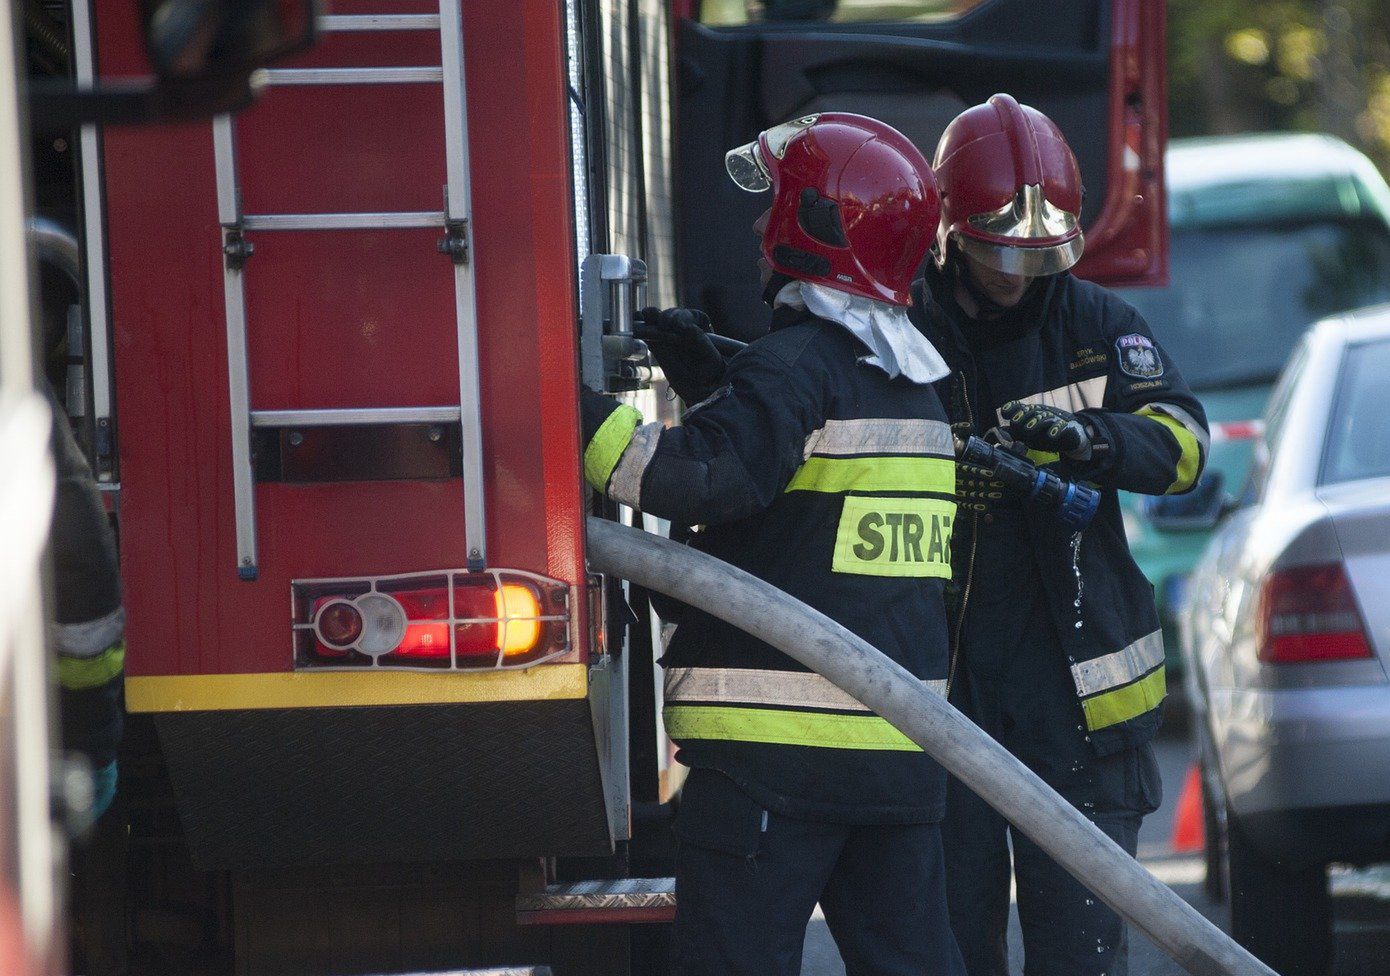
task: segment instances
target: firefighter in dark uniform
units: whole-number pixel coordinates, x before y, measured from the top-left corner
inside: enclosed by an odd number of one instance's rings
[[[933,687],[945,690],[947,641],[943,588],[950,571],[955,485],[949,426],[932,382],[946,375],[945,364],[906,315],[912,277],[928,250],[939,213],[935,180],[923,156],[898,131],[860,116],[828,112],[775,127],[727,157],[730,174],[745,190],[773,190],[772,207],[759,222],[774,308],[773,330],[733,358],[718,392],[686,413],[680,427],[643,424],[637,410],[584,391],[585,473],[590,483],[620,502],[681,524],[705,526],[693,544],[781,588],[856,632]],[[664,657],[666,728],[690,769],[678,816],[676,972],[690,976],[798,976],[806,925],[819,901],[852,975],[911,976],[963,973],[947,918],[938,823],[944,810],[945,772],[891,725],[781,652],[710,616],[687,607]]]
[[[74,961],[84,972],[125,972],[124,876],[126,824],[119,810],[111,810],[117,787],[117,754],[123,731],[124,709],[122,701],[125,617],[115,535],[90,468],[74,436],[65,413],[49,389],[48,394],[54,417],[51,444],[56,470],[56,493],[50,539],[53,571],[54,615],[51,631],[59,690],[61,740],[64,750],[84,758],[92,775],[91,830],[71,852],[70,928]]]
[[[914,319],[945,357],[953,372],[938,385],[958,433],[989,433],[1069,478],[1102,488],[1100,509],[1082,535],[1074,537],[1058,523],[1032,515],[1003,495],[987,471],[962,469],[957,477],[960,518],[953,548],[951,701],[1133,855],[1140,822],[1160,802],[1160,784],[1150,742],[1158,727],[1165,693],[1164,654],[1152,588],[1130,558],[1116,492],[1181,493],[1194,487],[1206,458],[1208,435],[1204,412],[1140,315],[1116,295],[1067,273],[1082,253],[1080,176],[1073,154],[1051,120],[1005,94],[958,115],[943,134],[934,159],[944,198],[935,263],[914,287]],[[1010,877],[1015,878],[1027,974],[1123,974],[1126,968],[1126,936],[1122,920],[1016,830],[1011,865],[1008,824],[968,789],[951,780],[943,833],[952,924],[971,976],[1005,976]]]
[[[54,418],[51,446],[55,460],[57,487],[51,535],[55,604],[55,619],[52,632],[57,658],[63,748],[81,755],[90,766],[94,788],[92,815],[98,819],[110,806],[116,790],[117,750],[122,734],[124,717],[122,698],[125,618],[115,536],[92,473],[61,408],[49,392]]]

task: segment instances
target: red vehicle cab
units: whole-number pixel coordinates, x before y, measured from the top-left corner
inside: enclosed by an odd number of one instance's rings
[[[190,917],[196,947],[247,972],[318,973],[544,961],[563,974],[659,971],[661,954],[633,923],[670,919],[670,890],[623,880],[667,871],[669,794],[653,663],[654,625],[644,594],[587,574],[584,517],[608,513],[582,486],[576,390],[581,380],[632,390],[634,373],[605,373],[601,333],[622,332],[635,302],[700,305],[726,334],[749,338],[765,328],[749,230],[760,204],[724,178],[723,153],[783,119],[834,109],[882,117],[930,151],[954,112],[1002,89],[1052,115],[1075,145],[1087,186],[1083,274],[1110,283],[1155,283],[1164,276],[1162,6],[1133,0],[936,2],[901,20],[863,20],[858,6],[827,0],[821,20],[776,23],[779,3],[424,0],[330,0],[313,51],[265,71],[265,97],[244,112],[206,123],[85,133],[81,157],[95,466],[118,509],[128,616],[126,702],[132,714],[121,783],[131,815],[130,902],[135,919]],[[147,73],[134,3],[76,0],[76,72],[111,81]],[[564,902],[558,885],[581,877],[607,879],[601,900]],[[190,929],[132,924],[137,943]],[[591,932],[521,922],[620,922]]]

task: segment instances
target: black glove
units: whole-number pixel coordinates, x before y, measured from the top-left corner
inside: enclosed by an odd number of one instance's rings
[[[726,362],[710,338],[711,327],[709,319],[702,311],[682,308],[660,309],[650,307],[642,310],[633,335],[647,344],[656,362],[662,369],[673,391],[689,406],[700,402],[718,390],[725,382]]]
[[[1001,406],[1000,412],[1010,434],[1031,449],[1058,454],[1074,460],[1089,460],[1099,435],[1095,427],[1073,413],[1050,406],[1010,401]]]
[[[989,469],[958,462],[956,472],[956,497],[958,508],[965,510],[983,513],[988,511],[1004,497],[1004,483],[995,479],[994,472]]]

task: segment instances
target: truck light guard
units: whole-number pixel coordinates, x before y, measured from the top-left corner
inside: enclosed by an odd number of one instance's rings
[[[293,662],[295,670],[360,670],[364,669],[477,671],[526,668],[567,655],[572,649],[569,586],[563,582],[520,570],[489,570],[478,572],[457,569],[387,576],[300,580],[292,583]]]

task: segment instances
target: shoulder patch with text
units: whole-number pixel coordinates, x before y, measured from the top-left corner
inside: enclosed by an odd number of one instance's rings
[[[1152,341],[1148,337],[1138,333],[1132,333],[1118,337],[1116,347],[1119,367],[1126,375],[1140,379],[1153,379],[1163,375],[1164,367],[1157,349]]]

